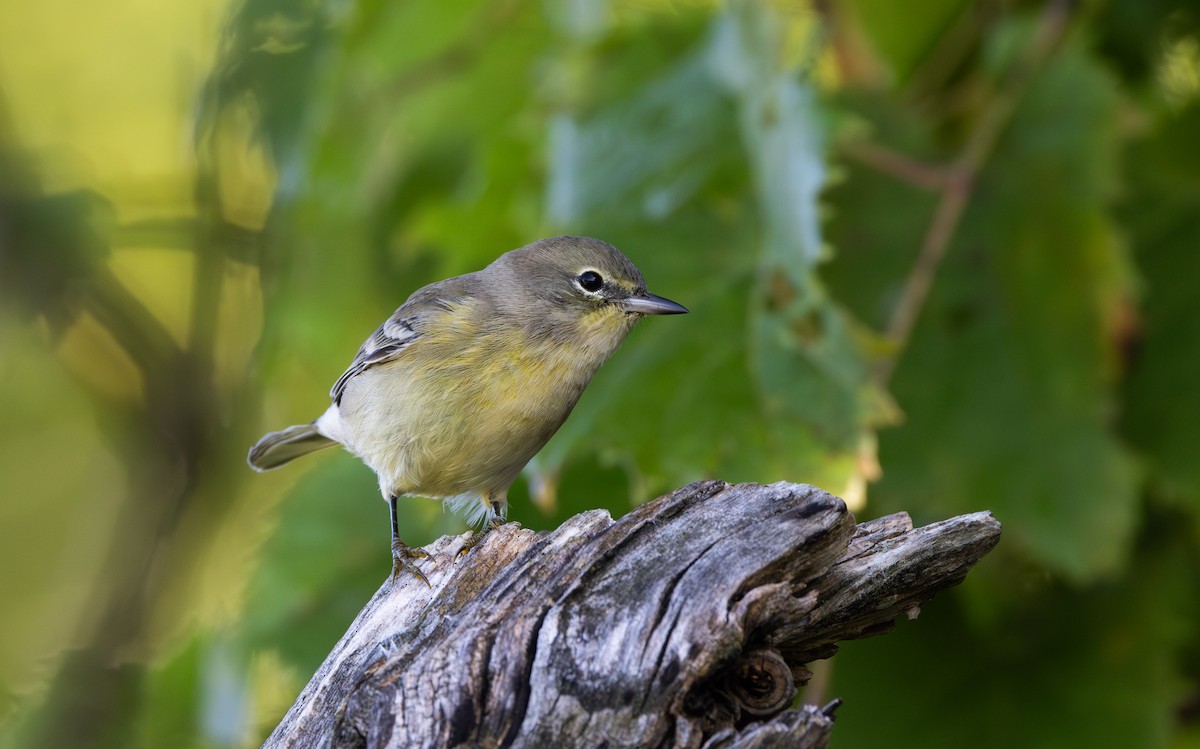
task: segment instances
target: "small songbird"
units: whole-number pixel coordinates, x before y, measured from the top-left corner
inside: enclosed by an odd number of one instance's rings
[[[480,527],[470,545],[507,518],[507,491],[525,465],[563,424],[593,376],[642,316],[686,313],[684,306],[647,292],[640,270],[615,247],[593,238],[561,236],[544,239],[504,254],[482,270],[441,281],[419,289],[369,337],[331,391],[332,404],[316,421],[264,435],[249,451],[248,462],[256,471],[270,470],[315,450],[339,443],[374,469],[391,512],[393,580],[403,568],[429,584],[413,560],[428,556],[399,539],[396,502],[401,494],[441,499]]]

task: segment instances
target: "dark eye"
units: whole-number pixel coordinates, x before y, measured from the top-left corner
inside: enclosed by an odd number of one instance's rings
[[[595,292],[600,290],[603,285],[603,278],[596,272],[588,269],[579,275],[577,281],[584,290],[590,292]]]

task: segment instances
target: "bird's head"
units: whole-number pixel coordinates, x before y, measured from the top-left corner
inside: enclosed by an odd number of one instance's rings
[[[639,318],[645,315],[681,314],[688,312],[683,306],[647,291],[641,272],[627,257],[614,247],[600,240],[584,237],[558,236],[540,240],[501,256],[486,271],[503,280],[498,303],[512,319],[519,319],[530,333],[561,339],[593,339],[597,345],[615,347]]]

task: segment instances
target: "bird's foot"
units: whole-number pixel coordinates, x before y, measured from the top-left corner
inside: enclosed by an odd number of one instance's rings
[[[458,551],[455,556],[455,562],[468,553],[470,550],[479,545],[486,535],[507,522],[499,516],[492,516],[482,529],[473,532],[471,536]]]
[[[423,549],[410,547],[398,538],[392,540],[391,550],[393,562],[391,577],[391,583],[395,584],[402,570],[411,574],[431,588],[428,578],[415,564],[413,560],[420,559],[428,559],[429,555]]]

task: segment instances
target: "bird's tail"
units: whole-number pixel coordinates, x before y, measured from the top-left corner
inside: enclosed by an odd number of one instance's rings
[[[289,427],[283,430],[266,434],[250,449],[247,460],[251,468],[260,472],[276,468],[296,458],[311,452],[337,444],[318,432],[314,424],[303,424]]]

